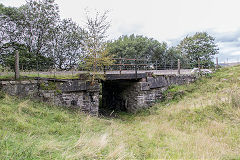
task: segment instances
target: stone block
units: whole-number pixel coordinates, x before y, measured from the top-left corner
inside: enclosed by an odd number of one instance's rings
[[[169,85],[168,84],[168,83],[167,79],[163,76],[159,76],[157,77],[153,78],[155,77],[148,77],[147,80],[149,82],[151,90],[153,88],[159,88],[165,86]]]
[[[141,90],[141,91],[145,91],[150,90],[150,83],[146,82],[140,82]]]
[[[98,91],[100,90],[100,86],[98,82],[94,82],[92,85],[91,82],[88,82],[86,85],[86,90],[89,91],[93,92]]]
[[[87,89],[87,85],[85,81],[74,80],[72,81],[65,82],[60,84],[60,89],[64,92],[70,92],[83,91]]]

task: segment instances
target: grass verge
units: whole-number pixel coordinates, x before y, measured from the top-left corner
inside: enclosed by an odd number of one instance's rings
[[[151,108],[134,115],[131,114],[121,113],[118,118],[100,118],[88,116],[76,111],[69,111],[61,108],[27,100],[20,100],[13,97],[5,96],[0,99],[0,159],[240,159],[240,96],[240,66],[221,69],[208,78],[203,78],[192,84],[180,86],[174,86],[165,93],[166,100],[157,104]]]

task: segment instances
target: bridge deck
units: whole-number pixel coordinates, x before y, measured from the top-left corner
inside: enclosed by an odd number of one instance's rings
[[[147,73],[141,73],[135,74],[131,73],[133,74],[129,73],[128,74],[124,73],[126,74],[106,74],[106,80],[127,80],[138,79],[145,78],[147,77]]]
[[[59,75],[74,75],[83,73],[87,73],[87,71],[55,71],[51,70],[53,71],[30,71],[20,72],[21,75],[39,74],[42,75],[54,75],[52,74]],[[141,73],[151,72],[156,75],[164,75],[173,74],[177,74],[177,70],[138,70],[137,72],[138,74]],[[122,69],[121,74],[134,74],[135,72],[135,70],[123,70]],[[191,69],[181,69],[181,74],[191,74]],[[106,74],[120,74],[120,71],[106,71]],[[13,74],[14,76],[14,72],[0,72],[0,75],[9,75]],[[103,74],[103,72],[98,72],[99,74]]]
[[[120,71],[107,71],[105,72],[107,81],[108,80],[128,79],[138,79],[143,78],[147,76],[147,73],[152,73],[155,75],[178,75],[177,70],[137,70],[137,77],[135,70],[122,70],[120,74]],[[70,77],[78,77],[75,75],[87,73],[89,72],[85,71],[51,71],[41,72],[43,71],[38,72],[34,71],[36,72],[20,72],[21,77],[22,76],[31,77],[42,77],[42,78],[46,77],[55,79],[58,77],[67,77],[65,78],[59,78],[62,79],[71,79]],[[7,79],[4,77],[14,77],[14,72],[0,72],[0,80],[3,79]],[[192,73],[191,74],[192,69],[181,69],[180,74],[183,75],[191,75]],[[98,74],[104,74],[104,72],[98,72]],[[202,69],[203,72],[206,69]]]

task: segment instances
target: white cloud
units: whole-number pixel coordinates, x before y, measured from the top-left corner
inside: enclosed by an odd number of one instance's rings
[[[236,52],[231,53],[231,55],[239,55],[240,57],[240,50],[238,51],[234,51]]]
[[[25,3],[25,0],[0,0],[0,3],[5,4],[3,5],[9,6],[18,7]]]

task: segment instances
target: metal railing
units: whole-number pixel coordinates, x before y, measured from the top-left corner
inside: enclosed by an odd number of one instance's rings
[[[192,64],[190,63],[182,62],[178,59],[179,60],[172,60],[168,61],[164,60],[160,61],[154,61],[146,59],[118,58],[113,58],[113,64],[109,66],[101,67],[100,66],[97,70],[100,74],[104,73],[111,74],[124,74],[131,73],[131,74],[135,73],[135,74],[148,72],[153,72],[159,74],[189,74],[193,68],[191,65],[185,65],[188,64]],[[89,70],[84,69],[84,67],[82,68],[78,65],[72,66],[68,69],[57,69],[57,68],[52,62],[30,63],[21,63],[20,61],[19,67],[21,76],[30,76],[28,75],[40,77],[42,76],[51,77],[56,77],[56,75],[65,76],[69,75],[74,76],[78,74],[85,73],[90,71],[91,73],[91,69]],[[9,75],[14,75],[14,69],[9,67],[5,71],[1,70],[0,71],[0,76]],[[199,64],[198,68],[207,68],[205,67],[200,66],[200,61]]]
[[[162,63],[159,61],[153,61],[145,59],[137,59],[119,58],[114,58],[114,64],[104,67],[104,72],[111,71],[118,71],[120,75],[124,71],[130,71],[128,70],[135,71],[136,74],[138,71],[157,70],[177,70],[179,74],[180,68],[180,60],[174,61],[169,62],[171,63]]]

